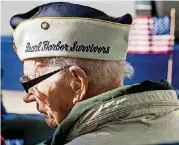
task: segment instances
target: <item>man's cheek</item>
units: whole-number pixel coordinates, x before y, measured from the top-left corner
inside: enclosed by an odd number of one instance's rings
[[[42,87],[38,86],[38,88],[36,87],[32,90],[34,91],[37,102],[38,102],[45,105],[46,104],[47,104],[48,95],[47,97],[46,93],[43,92],[42,89],[43,91]]]

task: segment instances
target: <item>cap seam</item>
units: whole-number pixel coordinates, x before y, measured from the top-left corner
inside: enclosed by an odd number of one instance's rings
[[[97,21],[103,23],[115,25],[118,25],[126,28],[130,28],[132,26],[128,24],[125,24],[114,22],[103,20],[91,18],[76,17],[40,17],[38,18],[34,18],[22,21],[14,30],[14,32],[17,31],[17,30],[22,24],[27,22],[30,21],[38,19],[59,19],[63,20],[64,19],[79,20],[88,20],[89,22],[89,20],[93,21]]]

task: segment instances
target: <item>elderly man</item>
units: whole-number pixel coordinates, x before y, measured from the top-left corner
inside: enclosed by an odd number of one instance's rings
[[[15,29],[13,36],[14,38],[14,47],[17,54],[24,63],[24,74],[26,75],[21,78],[21,82],[27,94],[24,98],[24,102],[28,103],[36,101],[37,105],[37,109],[45,118],[48,125],[56,129],[55,134],[45,144],[58,145],[66,144],[71,145],[99,145],[110,144],[114,145],[123,144],[147,144],[167,142],[175,142],[179,141],[179,117],[177,117],[176,112],[179,108],[179,103],[175,92],[167,81],[156,82],[148,81],[129,86],[123,86],[123,80],[126,76],[130,77],[133,73],[133,69],[125,60],[127,49],[127,42],[128,34],[132,20],[130,15],[128,14],[118,18],[111,17],[103,12],[90,7],[70,3],[58,2],[56,3],[51,3],[39,6],[26,13],[13,16],[10,22],[13,29]]]

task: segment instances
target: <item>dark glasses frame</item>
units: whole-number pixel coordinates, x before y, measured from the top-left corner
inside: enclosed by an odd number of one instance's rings
[[[56,73],[66,69],[67,68],[71,66],[66,66],[64,67],[54,71],[41,76],[30,80],[28,76],[22,76],[20,79],[21,84],[26,92],[27,94],[28,92],[28,90],[39,83],[53,75],[56,74]]]

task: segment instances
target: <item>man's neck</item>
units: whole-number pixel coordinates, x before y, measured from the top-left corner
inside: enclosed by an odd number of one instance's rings
[[[122,87],[123,86],[123,82],[122,81],[120,82],[110,84],[106,84],[98,86],[94,85],[96,84],[89,83],[89,85],[87,95],[85,99],[87,99],[98,95],[106,92],[110,91],[119,87]]]

